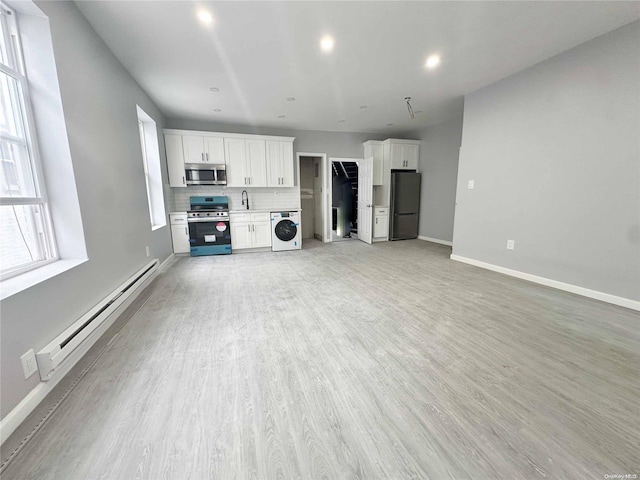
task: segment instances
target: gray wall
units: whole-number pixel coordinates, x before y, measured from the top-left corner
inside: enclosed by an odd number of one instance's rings
[[[419,235],[445,241],[451,242],[453,238],[453,232],[459,153],[461,141],[463,113],[461,110],[457,117],[410,134],[409,138],[421,140],[419,170],[422,174],[421,187],[419,230]]]
[[[383,140],[390,137],[385,135],[366,133],[347,133],[282,129],[262,127],[224,124],[182,119],[167,119],[167,127],[177,129],[208,131],[251,134],[284,136],[295,137],[294,146],[294,152],[319,153],[325,153],[330,157],[345,157],[362,158],[364,153],[363,143],[368,140]],[[401,136],[395,138],[405,138]]]
[[[634,22],[467,96],[465,100],[464,124],[458,176],[453,253],[462,256],[634,300],[640,300],[640,80],[640,22]],[[515,251],[505,250],[506,239],[515,239]],[[475,190],[467,190],[467,182],[475,179]]]
[[[145,246],[150,245],[153,258],[166,259],[171,251],[170,231],[168,226],[151,233],[137,124],[136,103],[155,119],[160,130],[165,121],[157,108],[103,43],[72,2],[42,2],[37,4],[49,18],[70,148],[76,180],[89,261],[73,269],[2,301],[1,329],[0,388],[2,392],[0,411],[2,418],[25,397],[39,382],[37,374],[24,380],[19,356],[29,349],[39,350],[146,263]],[[163,180],[167,182],[163,142],[161,142],[161,158],[163,165]]]

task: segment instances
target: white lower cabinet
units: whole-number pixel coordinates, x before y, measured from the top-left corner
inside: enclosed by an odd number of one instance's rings
[[[232,250],[236,250],[252,248],[256,248],[271,247],[271,233],[270,212],[254,212],[252,213],[230,213],[230,223],[232,246]]]
[[[384,240],[388,240],[389,228],[389,212],[388,208],[384,207],[374,207],[374,216],[373,235],[374,239],[379,241]]]
[[[251,223],[249,222],[240,222],[236,223],[232,222],[230,226],[232,245],[232,251],[241,249],[252,248]]]
[[[187,213],[170,213],[170,220],[173,249],[173,253],[190,253],[190,247],[187,217]]]

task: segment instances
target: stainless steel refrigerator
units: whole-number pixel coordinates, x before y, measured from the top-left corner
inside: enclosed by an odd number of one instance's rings
[[[396,240],[417,238],[418,234],[418,224],[419,214],[421,174],[414,172],[403,172],[397,171],[391,173],[391,191],[390,220],[390,240]]]

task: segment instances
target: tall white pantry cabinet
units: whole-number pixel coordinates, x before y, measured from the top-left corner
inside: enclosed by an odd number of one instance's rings
[[[388,139],[383,141],[371,140],[363,143],[364,149],[364,158],[373,158],[373,211],[372,222],[373,242],[389,240],[389,218],[391,202],[390,196],[391,192],[391,170],[419,171],[419,140],[395,139]]]

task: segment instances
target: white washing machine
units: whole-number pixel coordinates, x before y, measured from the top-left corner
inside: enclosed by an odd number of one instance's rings
[[[280,251],[301,249],[301,237],[300,214],[298,211],[290,211],[288,212],[271,212],[272,249],[272,251]]]

